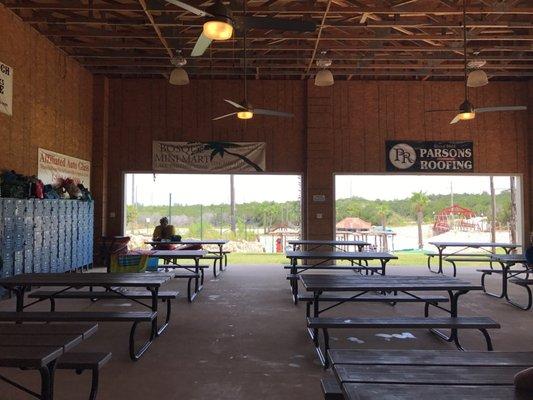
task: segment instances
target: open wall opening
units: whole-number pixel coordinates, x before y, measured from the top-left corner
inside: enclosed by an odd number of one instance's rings
[[[230,241],[226,248],[234,253],[253,254],[278,253],[281,257],[288,240],[300,237],[301,225],[301,175],[234,174],[171,174],[127,173],[125,176],[124,233],[132,238],[132,246],[143,248],[145,241],[151,239],[154,228],[162,217],[167,217],[178,235],[191,239],[226,239]]]
[[[512,175],[384,175],[335,175],[336,209],[335,229],[337,238],[356,238],[366,240],[377,250],[416,252],[436,249],[428,242],[435,241],[486,242],[523,243],[523,209],[521,176]]]

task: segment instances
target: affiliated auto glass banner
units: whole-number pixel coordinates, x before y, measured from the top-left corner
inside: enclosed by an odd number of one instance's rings
[[[473,147],[473,142],[461,141],[446,142],[444,141],[386,141],[386,171],[409,172],[452,173],[463,172],[474,172]]]
[[[153,170],[169,172],[265,172],[265,142],[175,142],[153,141]]]
[[[81,183],[88,189],[90,188],[91,163],[88,161],[72,157],[62,154],[40,148],[38,150],[38,178],[41,179],[44,184],[58,184],[60,179],[64,179],[69,178],[73,179],[76,184]]]

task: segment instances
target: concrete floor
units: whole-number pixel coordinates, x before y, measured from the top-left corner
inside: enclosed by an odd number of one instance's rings
[[[186,399],[209,400],[293,399],[322,400],[319,383],[320,378],[326,376],[316,360],[312,344],[305,330],[305,308],[303,304],[297,307],[292,304],[284,271],[277,265],[263,266],[232,266],[217,279],[207,278],[204,290],[193,304],[188,304],[183,296],[174,306],[171,324],[140,361],[135,363],[129,360],[127,349],[129,324],[101,323],[97,334],[80,346],[76,350],[111,351],[114,358],[102,371],[98,400],[133,400],[148,399],[169,400]],[[513,308],[504,302],[479,293],[471,293],[462,297],[460,308],[462,315],[489,316],[501,323],[502,329],[493,332],[495,349],[503,351],[533,351],[533,314]],[[405,333],[401,331],[374,330],[346,331],[332,331],[332,347],[396,349],[403,348],[456,350],[454,346],[443,342],[425,331],[409,331],[413,338],[387,338],[376,334]],[[393,307],[385,304],[351,303],[331,312],[330,316],[422,315],[423,307],[419,304],[400,304]],[[70,371],[58,371],[56,379],[56,398],[68,400],[87,399],[90,379],[88,372],[79,377]],[[118,300],[90,304],[86,301],[63,301],[58,304],[58,310],[100,309],[105,310],[138,308],[125,301]],[[29,371],[1,370],[0,372],[37,388],[38,382],[37,373]],[[483,349],[484,342],[479,332],[466,332],[461,335],[463,345],[468,349]],[[30,398],[0,382],[0,399],[15,400]],[[387,274],[427,274],[425,267],[390,267]],[[459,276],[479,283],[479,275],[473,268],[465,267]],[[185,291],[184,280],[173,280],[169,285]],[[12,300],[0,303],[0,310],[12,309]],[[525,296],[513,289],[513,293],[523,300]]]

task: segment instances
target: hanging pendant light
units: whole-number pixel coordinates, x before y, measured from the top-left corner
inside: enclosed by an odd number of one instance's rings
[[[320,68],[322,68],[315,76],[315,80],[314,82],[315,86],[323,87],[330,86],[334,84],[334,78],[332,72],[327,68],[331,66],[332,60],[328,58],[325,51],[321,51],[321,52],[316,61],[316,65]]]
[[[203,25],[203,34],[208,38],[212,40],[226,40],[230,39],[233,33],[233,23],[231,10],[220,1],[216,1],[214,5],[208,9],[209,13],[212,15]]]
[[[180,86],[189,84],[189,78],[187,73],[182,67],[187,64],[186,59],[181,55],[181,51],[178,49],[176,57],[171,60],[171,62],[176,68],[173,69],[170,75],[169,82],[171,85],[175,85]]]
[[[467,82],[467,86],[470,87],[481,87],[486,85],[489,83],[487,75],[485,71],[480,69],[478,69],[471,71],[468,75]]]
[[[315,85],[321,87],[330,86],[334,84],[334,78],[332,72],[328,69],[324,69],[322,70],[321,70],[316,74],[314,83]]]

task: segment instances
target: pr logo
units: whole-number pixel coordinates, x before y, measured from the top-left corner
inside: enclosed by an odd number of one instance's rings
[[[405,143],[398,143],[391,148],[389,152],[389,159],[393,166],[399,169],[407,169],[414,165],[416,161],[416,153],[414,149],[409,145]]]

